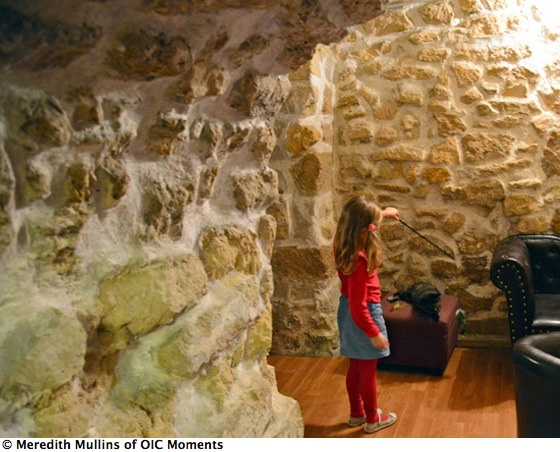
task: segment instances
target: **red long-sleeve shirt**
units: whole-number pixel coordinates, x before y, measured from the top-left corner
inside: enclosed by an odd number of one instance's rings
[[[379,278],[376,270],[368,276],[367,267],[366,255],[361,251],[358,255],[355,263],[354,270],[351,274],[345,275],[338,270],[338,274],[341,281],[341,294],[349,299],[349,307],[352,318],[358,327],[369,337],[376,337],[380,332],[378,326],[373,322],[366,303],[377,303],[381,302],[382,293],[381,292]]]

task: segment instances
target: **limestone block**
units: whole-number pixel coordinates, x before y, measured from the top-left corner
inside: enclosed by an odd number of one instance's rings
[[[388,100],[383,102],[377,106],[373,110],[373,115],[376,119],[381,120],[391,120],[395,117],[399,110],[396,104],[392,100]]]
[[[278,176],[277,172],[269,168],[265,167],[259,170],[248,170],[232,174],[231,178],[232,188],[232,192],[236,208],[242,211],[245,211],[267,205],[274,201],[278,195]]]
[[[465,256],[462,260],[462,264],[466,272],[475,284],[486,285],[488,281],[488,268],[490,256]],[[483,296],[482,299],[485,300],[487,296]]]
[[[463,22],[463,26],[468,29],[472,38],[481,38],[500,34],[507,30],[507,22],[501,15],[487,15],[470,19]]]
[[[213,193],[214,184],[219,172],[219,167],[215,164],[204,170],[201,175],[199,183],[199,197],[202,199],[206,199],[211,197]]]
[[[454,138],[448,138],[443,142],[433,147],[430,151],[428,158],[428,162],[434,164],[444,164],[452,166],[458,165],[460,162],[460,151],[456,141]]]
[[[383,160],[398,162],[421,162],[423,159],[422,151],[405,146],[400,146],[398,145],[392,148],[381,150],[371,155],[372,161],[385,161]]]
[[[290,168],[290,172],[297,187],[302,193],[316,195],[330,191],[332,187],[332,155],[329,153],[308,153]]]
[[[192,201],[195,189],[192,183],[188,181],[188,177],[183,181],[174,181],[170,178],[168,181],[161,181],[154,180],[147,181],[146,186],[148,188],[146,197],[144,201],[143,213],[143,217],[147,227],[147,235],[154,238],[163,235],[167,235],[172,238],[176,239],[181,236],[183,228],[183,214],[185,206]]]
[[[178,405],[182,407],[175,423],[175,428],[179,436],[184,438],[201,437],[213,438],[218,437],[248,437],[252,438],[283,437],[303,437],[303,422],[300,409],[296,401],[278,393],[274,383],[267,381],[256,368],[246,366],[237,368],[233,373],[234,382],[228,392],[223,394],[220,399],[208,391],[195,395],[186,387],[181,390]],[[206,422],[210,416],[213,422]],[[229,409],[221,409],[224,405]]]
[[[109,401],[99,408],[98,415],[93,418],[93,426],[88,433],[93,436],[100,437],[104,435],[111,438],[124,438],[143,437],[153,430],[156,411],[155,409],[149,414],[139,406],[121,402],[115,403]],[[175,435],[171,432],[159,435],[155,432],[149,436],[158,437],[167,437],[171,438]],[[103,431],[103,435],[99,434]]]
[[[9,205],[14,196],[15,182],[10,166],[7,154],[5,153],[3,143],[0,141],[0,256],[12,240],[14,233],[12,226],[11,216],[9,212]]]
[[[133,338],[147,334],[160,326],[170,323],[182,312],[195,306],[207,290],[207,277],[201,261],[193,255],[186,255],[182,259],[154,262],[143,266],[127,268],[116,276],[103,282],[100,287],[99,298],[103,311],[101,323],[102,329],[112,335],[113,347],[122,348]]]
[[[504,204],[504,215],[508,217],[515,216],[523,215],[529,213],[533,213],[543,208],[542,204],[535,197],[526,195],[511,195],[505,197]]]
[[[332,250],[331,246],[315,247],[287,246],[275,247],[271,263],[274,269],[275,281],[277,277],[283,280],[316,281],[326,279],[332,276],[334,268],[334,259],[332,255]]]
[[[365,108],[360,105],[355,107],[351,107],[342,111],[342,114],[345,121],[350,121],[354,119],[361,118],[363,118],[367,116],[367,112]]]
[[[489,58],[489,48],[476,45],[472,45],[472,41],[467,44],[462,44],[458,46],[454,54],[455,59],[459,61],[463,61],[474,64],[483,63],[487,63]],[[493,68],[495,65],[491,64],[487,64],[487,74],[489,69]],[[509,69],[504,66],[500,70],[505,69],[507,75]]]
[[[461,95],[461,101],[466,104],[469,105],[473,103],[481,100],[484,98],[481,92],[475,87],[471,87]]]
[[[230,272],[234,270],[248,274],[254,274],[261,270],[261,263],[259,249],[256,241],[257,235],[252,231],[248,229],[243,230],[237,227],[233,227],[225,230],[219,230],[212,228],[203,232],[200,238],[201,254],[206,272],[211,280],[217,280],[222,278]]]
[[[34,414],[34,436],[44,438],[79,438],[86,437],[90,426],[90,422],[93,417],[95,402],[95,390],[85,391],[79,389],[71,382],[56,389],[49,398],[47,403],[40,403]]]
[[[303,117],[313,116],[317,113],[318,103],[321,98],[319,87],[315,84],[306,83],[293,86],[290,96],[293,97],[294,107],[293,111]]]
[[[466,134],[461,140],[461,145],[464,157],[466,161],[472,163],[481,162],[489,159],[504,158],[509,154],[516,141],[515,136],[500,134],[489,134],[481,133],[479,134]]]
[[[414,25],[406,13],[398,11],[400,12],[389,12],[379,16],[373,20],[365,24],[364,24],[365,33],[381,36],[405,31],[414,27]]]
[[[455,266],[451,260],[439,259],[433,259],[430,263],[430,268],[431,272],[436,278],[447,279],[451,279],[455,277]]]
[[[280,240],[288,238],[290,233],[290,226],[291,220],[287,202],[285,198],[280,197],[280,199],[273,203],[267,208],[266,212],[274,217],[276,221],[276,238]]]
[[[424,80],[431,79],[437,77],[437,71],[429,67],[412,65],[398,65],[398,66],[388,70],[383,73],[382,77],[388,80],[397,81],[395,80],[410,79],[415,79]]]
[[[102,107],[91,91],[84,91],[78,95],[78,101],[72,110],[71,119],[71,124],[74,130],[78,131],[82,131],[89,128],[101,125],[103,118],[103,112]]]
[[[453,102],[455,94],[452,87],[451,76],[443,72],[438,78],[437,82],[434,86],[430,91],[430,96],[434,99],[440,101],[444,101]]]
[[[229,73],[223,68],[214,64],[210,61],[206,60],[202,60],[194,63],[191,67],[185,74],[183,78],[174,91],[177,99],[186,102],[201,98],[208,96],[217,96],[225,93],[229,82]]]
[[[495,233],[495,231],[490,230],[481,223],[481,224],[471,227],[457,237],[457,245],[461,254],[479,256],[489,250],[494,250],[500,239],[499,235]]]
[[[424,104],[424,92],[422,88],[412,84],[400,83],[397,88],[397,100],[402,104],[415,106],[420,107]]]
[[[441,226],[444,232],[451,236],[457,233],[464,226],[466,222],[466,218],[464,214],[459,212],[453,212],[444,220]]]
[[[415,235],[415,236],[410,237],[409,242],[411,251],[412,250],[420,255],[433,256],[441,256],[441,252],[435,247],[425,240],[420,237]],[[453,249],[439,237],[430,232],[423,231],[423,233],[428,239],[434,243],[451,255],[455,255]]]
[[[517,226],[520,233],[529,234],[544,234],[548,232],[551,226],[551,222],[549,216],[540,214],[542,215],[527,215],[521,218]]]
[[[264,214],[260,219],[258,225],[258,231],[259,237],[263,245],[263,249],[267,257],[271,258],[274,244],[276,238],[277,224],[277,220],[273,215],[269,214]]]
[[[418,117],[414,115],[410,114],[404,114],[401,119],[401,127],[404,132],[405,136],[410,139],[416,139],[420,137],[420,121]]]
[[[28,101],[24,101],[22,106],[24,117],[21,127],[21,131],[41,145],[51,147],[63,146],[69,143],[72,136],[72,130],[69,119],[59,100],[56,97],[45,97]]]
[[[300,155],[304,153],[321,140],[322,133],[318,128],[311,124],[306,124],[298,123],[289,128],[286,143],[287,150],[292,154],[296,156]]]
[[[399,130],[395,127],[380,127],[375,138],[375,142],[378,146],[383,147],[390,145],[397,141],[399,137]]]
[[[558,235],[560,234],[560,209],[555,209],[553,217],[550,226],[553,232],[553,234]]]
[[[520,189],[524,189],[539,190],[543,185],[543,181],[538,178],[529,178],[527,179],[515,180],[509,182],[509,187],[515,190]],[[549,202],[552,200],[548,196],[555,191],[553,187],[552,191],[545,194],[544,199],[545,202]],[[530,164],[527,165],[529,168]]]
[[[270,43],[270,40],[260,34],[256,33],[249,36],[240,44],[236,50],[229,51],[231,54],[230,59],[236,68],[237,67],[250,60],[255,56],[264,51]]]
[[[86,348],[86,332],[78,319],[48,304],[48,300],[43,305],[35,306],[25,302],[7,303],[0,307],[0,363],[0,393],[3,399],[9,403],[21,403],[21,400],[30,400],[38,395],[45,394],[67,383],[80,372],[84,364]]]
[[[445,48],[435,47],[429,47],[423,49],[419,51],[417,57],[418,61],[429,63],[433,63],[444,62],[448,57],[450,53],[449,49]]]
[[[486,68],[486,71],[487,75],[494,77],[500,78],[504,78],[508,76],[510,72],[510,70],[509,65],[498,63],[494,64],[488,64]]]
[[[482,76],[483,72],[480,67],[465,63],[454,63],[451,67],[454,73],[459,87],[469,87],[475,84]]]
[[[185,118],[178,116],[173,113],[165,114],[159,112],[156,122],[149,130],[148,148],[150,151],[163,156],[172,154],[180,143],[185,139],[183,135],[187,129]]]
[[[467,14],[472,14],[480,12],[482,8],[478,0],[460,0],[459,3],[462,11],[466,13]]]
[[[174,324],[159,330],[145,339],[138,351],[131,354],[129,362],[123,364],[121,374],[123,383],[121,389],[128,400],[140,402],[141,398],[146,401],[142,405],[158,402],[148,400],[158,395],[146,393],[145,387],[152,386],[156,389],[162,382],[166,388],[162,394],[173,394],[175,378],[188,379],[199,376],[204,367],[211,364],[222,356],[233,353],[245,338],[245,332],[262,317],[262,310],[258,288],[255,277],[237,272],[232,272],[215,284],[202,303],[198,305],[186,316],[181,316]],[[147,375],[143,383],[141,372]],[[152,356],[146,361],[148,355]],[[156,352],[149,351],[153,348]]]
[[[338,175],[341,180],[356,179],[371,179],[375,173],[375,169],[371,162],[362,155],[358,154],[344,154],[339,157],[339,163]]]
[[[545,110],[550,111],[554,113],[560,113],[560,87],[553,86],[549,89],[545,91],[541,89],[537,91],[539,99]]]
[[[510,46],[498,47],[490,49],[488,57],[489,61],[494,61],[505,62],[509,63],[514,64],[520,63],[523,59],[531,57],[532,51],[528,45],[524,44],[522,44],[515,46]]]
[[[156,33],[146,31],[142,29],[120,32],[115,43],[108,52],[106,60],[107,66],[115,71],[120,78],[138,78],[149,80],[165,76],[179,75],[189,69],[192,63],[192,56],[190,47],[182,36],[170,36],[164,32]]]
[[[101,211],[109,209],[115,206],[126,193],[129,186],[130,178],[122,162],[109,156],[95,170],[95,176],[94,189],[96,204]]]
[[[412,33],[408,38],[409,42],[415,45],[420,45],[422,44],[434,42],[439,40],[439,37],[437,33],[425,31],[420,31],[422,32]]]
[[[454,136],[463,133],[467,128],[462,116],[458,113],[453,111],[442,111],[444,112],[435,113],[434,118],[436,119],[438,126],[438,136],[446,138],[444,137]]]
[[[491,116],[497,114],[497,111],[492,108],[488,103],[482,102],[476,105],[476,110],[479,116],[485,117],[486,116]]]
[[[490,101],[489,104],[493,109],[503,114],[521,115],[530,116],[536,114],[541,113],[541,111],[537,104],[531,101]]]
[[[268,118],[278,114],[283,104],[290,93],[291,84],[287,77],[275,77],[265,76],[254,71],[249,71],[235,82],[229,97],[229,103],[231,107],[251,117],[261,116]]]
[[[254,131],[254,141],[252,142],[251,151],[256,157],[264,163],[268,163],[270,157],[277,143],[277,137],[270,123],[267,121],[257,126]]]
[[[482,181],[475,181],[462,186],[457,186],[449,185],[442,187],[441,193],[445,197],[455,200],[467,201],[473,204],[491,208],[495,206],[497,202],[502,201],[505,197],[505,190],[503,182],[499,180],[484,180]]]
[[[267,357],[272,345],[272,305],[268,304],[262,315],[253,326],[249,327],[247,333],[247,339],[245,347],[245,351],[243,359],[252,362],[257,362]]]
[[[545,114],[534,117],[531,123],[536,132],[542,137],[551,131],[555,125],[557,119],[553,116],[548,114]]]
[[[77,161],[79,162],[72,163],[68,166],[64,186],[67,198],[67,202],[72,203],[85,203],[89,201],[92,195],[92,189],[94,178],[93,169],[88,162]]]
[[[274,287],[273,272],[272,267],[270,264],[270,259],[268,259],[262,270],[260,274],[259,280],[259,289],[261,297],[264,303],[267,304],[270,302],[274,291]]]
[[[347,127],[347,131],[348,137],[352,143],[368,143],[374,138],[375,132],[375,125],[371,122],[363,119],[359,119],[348,123]]]
[[[422,177],[426,180],[431,183],[442,183],[450,181],[452,177],[452,175],[448,168],[425,168],[422,172]]]
[[[452,22],[455,16],[451,2],[443,2],[439,3],[434,3],[423,6],[419,8],[419,11],[424,20],[427,24],[440,25],[451,25]]]
[[[526,82],[515,79],[511,79],[506,80],[504,88],[504,95],[513,97],[526,98],[529,92],[529,88]]]

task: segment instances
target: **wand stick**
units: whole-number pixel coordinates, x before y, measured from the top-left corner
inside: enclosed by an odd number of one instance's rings
[[[412,231],[428,242],[448,257],[454,260],[456,258],[452,255],[451,255],[440,247],[434,243],[429,239],[413,228],[400,219],[399,218],[399,222]]]

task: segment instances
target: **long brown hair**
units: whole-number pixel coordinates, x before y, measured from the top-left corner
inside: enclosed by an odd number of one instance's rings
[[[361,195],[352,198],[346,203],[339,219],[335,236],[335,242],[334,253],[336,268],[344,274],[351,274],[354,270],[354,264],[359,252],[363,249],[366,257],[368,274],[372,274],[381,264],[381,256],[382,252],[381,245],[381,240],[376,232],[368,230],[368,226],[372,224],[379,228],[382,218],[382,211],[376,204],[370,201],[365,196]],[[364,242],[363,231],[366,230],[366,237]]]

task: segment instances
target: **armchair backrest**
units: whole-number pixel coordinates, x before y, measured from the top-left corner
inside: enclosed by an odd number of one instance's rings
[[[523,235],[518,237],[522,239],[526,244],[530,255],[533,278],[534,293],[539,294],[560,294],[560,237],[545,235]]]

